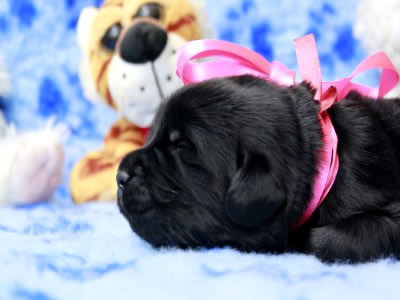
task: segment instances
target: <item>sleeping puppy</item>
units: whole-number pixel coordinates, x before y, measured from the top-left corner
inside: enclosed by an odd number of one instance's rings
[[[228,246],[244,251],[283,253],[289,251],[313,254],[325,261],[363,262],[389,256],[400,257],[400,99],[379,101],[366,98],[351,91],[344,100],[335,104],[328,111],[338,136],[339,169],[335,182],[325,200],[301,228],[293,230],[311,198],[321,142],[321,131],[318,119],[319,106],[313,99],[315,91],[306,83],[290,87],[281,87],[250,75],[212,80],[187,86],[175,93],[157,114],[152,132],[145,147],[127,155],[121,163],[117,177],[119,207],[134,231],[153,246],[204,247],[219,247]]]

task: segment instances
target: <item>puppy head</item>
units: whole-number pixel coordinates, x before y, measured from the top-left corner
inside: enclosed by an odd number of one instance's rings
[[[293,116],[293,105],[290,93],[286,90],[256,78],[245,76],[236,78],[218,79],[185,87],[173,95],[157,114],[152,132],[145,147],[126,156],[121,163],[117,177],[119,207],[136,233],[155,246],[205,247],[218,246],[230,246],[244,250],[269,251],[283,249],[287,241],[288,228],[287,211],[291,203],[287,200],[292,193],[293,185],[293,148],[298,148],[297,125]]]

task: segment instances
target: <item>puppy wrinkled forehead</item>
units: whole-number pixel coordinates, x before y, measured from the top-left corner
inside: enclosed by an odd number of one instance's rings
[[[160,107],[155,117],[150,133],[148,137],[147,144],[150,144],[164,139],[173,132],[177,132],[177,130],[182,130],[184,124],[182,118],[183,113],[175,113],[174,110],[169,108],[168,103],[163,103]]]
[[[183,95],[180,93],[174,93],[168,100],[162,103],[155,117],[153,125],[153,131],[157,131],[164,130],[167,128],[173,128],[182,127],[184,124],[187,125],[193,115],[195,109],[191,103],[190,95]]]

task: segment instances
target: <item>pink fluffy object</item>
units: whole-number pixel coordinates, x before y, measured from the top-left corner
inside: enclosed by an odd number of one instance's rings
[[[56,126],[51,122],[41,130],[21,133],[17,132],[14,126],[6,123],[4,116],[0,109],[0,206],[17,205],[37,202],[49,199],[60,182],[62,177],[64,162],[64,153],[62,142],[66,135],[66,131],[63,126]],[[0,60],[0,96],[7,97],[9,89],[9,78],[3,63]]]

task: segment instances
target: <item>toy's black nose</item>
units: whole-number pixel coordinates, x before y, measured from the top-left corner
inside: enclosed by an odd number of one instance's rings
[[[150,23],[142,22],[131,27],[126,33],[121,42],[120,49],[120,54],[123,59],[131,63],[144,63],[150,61],[155,61],[159,57],[166,45],[168,37],[166,32],[162,28]]]

